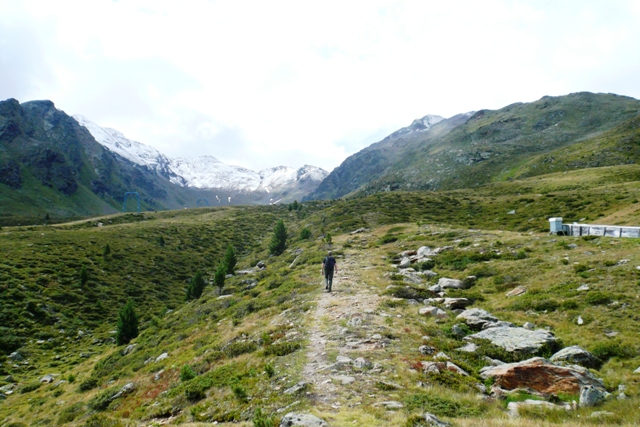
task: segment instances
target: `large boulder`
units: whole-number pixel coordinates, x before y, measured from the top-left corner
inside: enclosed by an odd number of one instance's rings
[[[497,318],[483,309],[476,308],[472,308],[464,311],[457,316],[457,319],[463,320],[470,327],[474,329],[482,329],[485,324],[498,322]]]
[[[325,421],[315,416],[310,414],[288,413],[281,420],[280,427],[326,427],[329,425]]]
[[[607,395],[606,391],[601,387],[596,387],[592,385],[586,385],[581,388],[580,392],[579,407],[591,407],[596,406],[602,403],[605,399]]]
[[[573,364],[577,364],[589,368],[597,368],[603,363],[598,358],[586,350],[577,345],[575,346],[567,347],[554,354],[550,359],[553,362],[567,362]]]
[[[444,302],[443,303],[446,308],[450,310],[459,309],[465,309],[468,305],[472,304],[470,300],[466,298],[444,298]]]
[[[495,385],[506,390],[512,390],[520,388],[529,388],[541,393],[557,395],[559,393],[578,394],[584,386],[590,386],[604,391],[604,385],[602,381],[591,374],[587,369],[577,366],[558,366],[543,358],[537,357],[520,362],[487,367],[483,368],[480,372],[481,377],[485,379],[492,378]]]
[[[520,327],[506,327],[492,327],[466,337],[464,339],[470,341],[481,339],[488,340],[493,344],[510,352],[518,352],[530,354],[535,354],[544,347],[553,347],[556,343],[556,338],[551,332],[544,330],[530,330]]]
[[[442,289],[467,289],[467,287],[464,282],[463,280],[454,279],[448,278],[440,278],[437,285]]]

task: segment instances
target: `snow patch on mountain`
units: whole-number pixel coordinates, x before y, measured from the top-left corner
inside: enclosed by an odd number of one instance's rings
[[[416,132],[424,132],[443,120],[445,118],[440,116],[434,115],[427,115],[419,119],[415,119],[410,126],[402,128],[390,134],[387,138],[394,138]]]
[[[317,185],[328,175],[327,171],[314,166],[306,165],[298,169],[285,166],[281,166],[270,168],[257,172],[238,166],[228,165],[211,156],[204,156],[193,158],[168,158],[153,147],[128,139],[119,131],[108,128],[103,128],[81,115],[73,115],[74,119],[88,130],[97,141],[111,151],[134,163],[157,171],[165,176],[174,184],[184,187],[191,187],[203,189],[215,188],[235,191],[268,193],[282,191],[296,186],[308,184]]]

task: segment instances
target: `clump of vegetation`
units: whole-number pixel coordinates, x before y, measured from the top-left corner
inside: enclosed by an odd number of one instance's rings
[[[312,234],[310,229],[307,227],[305,227],[301,229],[299,237],[300,240],[306,240],[310,239]]]
[[[205,282],[201,272],[198,270],[193,278],[189,282],[187,287],[185,299],[188,301],[200,298],[204,290],[205,286]]]
[[[265,347],[264,350],[264,355],[269,356],[273,355],[276,356],[284,356],[294,352],[302,348],[302,343],[295,341],[291,341],[287,342],[282,342],[273,344]]]
[[[274,417],[269,417],[262,412],[261,408],[257,407],[255,411],[252,421],[254,427],[274,427],[276,424]]]
[[[226,267],[226,274],[234,274],[235,269],[237,262],[237,258],[235,250],[231,244],[229,244],[226,251],[222,262]]]
[[[220,296],[222,293],[222,291],[224,287],[227,271],[227,266],[222,262],[220,262],[217,267],[214,274],[214,283],[217,288],[218,288]]]
[[[186,364],[184,365],[183,365],[180,371],[180,380],[183,381],[188,381],[196,377],[197,375],[196,373],[191,366],[190,366]]]
[[[273,233],[269,247],[269,252],[273,255],[279,255],[283,253],[286,248],[287,232],[284,223],[282,219],[277,221]]]
[[[129,300],[118,314],[117,330],[116,335],[116,344],[121,345],[128,344],[133,339],[137,337],[139,332],[138,328],[139,326],[139,321],[136,313],[135,312],[133,301]]]

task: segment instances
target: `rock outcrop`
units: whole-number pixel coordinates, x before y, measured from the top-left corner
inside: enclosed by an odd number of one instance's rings
[[[587,369],[577,366],[566,367],[556,365],[543,358],[537,357],[520,362],[482,368],[480,374],[483,379],[493,378],[495,385],[506,390],[511,390],[521,388],[529,388],[541,393],[556,395],[560,393],[578,394],[585,385],[604,391],[604,385],[602,381],[591,374]]]

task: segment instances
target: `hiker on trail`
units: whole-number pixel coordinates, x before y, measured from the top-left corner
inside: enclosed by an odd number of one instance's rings
[[[325,290],[326,288],[330,293],[332,288],[332,283],[334,272],[337,273],[338,271],[335,258],[332,256],[332,252],[330,250],[327,255],[324,259],[322,263],[322,273],[325,278]]]

